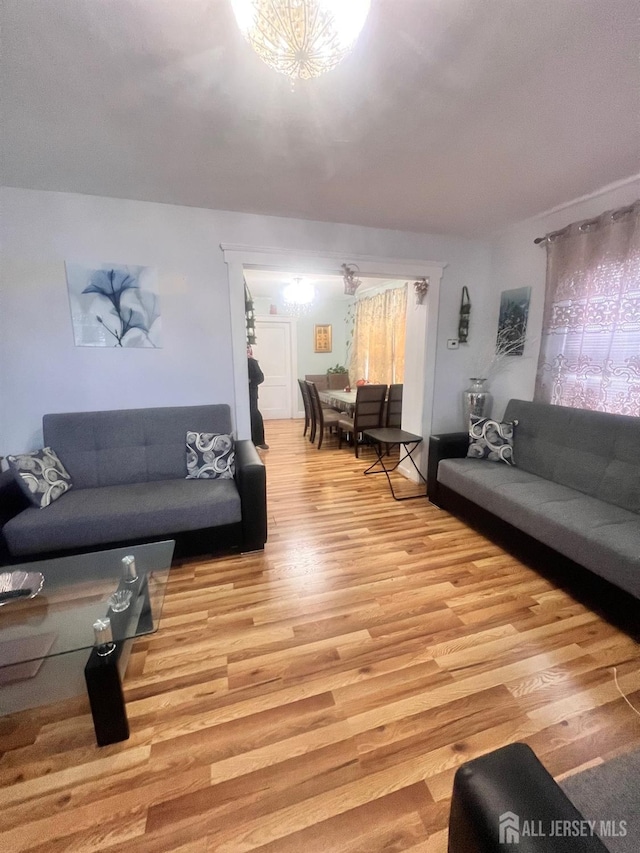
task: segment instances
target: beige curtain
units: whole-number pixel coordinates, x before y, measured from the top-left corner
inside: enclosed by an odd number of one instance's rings
[[[405,327],[407,296],[407,284],[402,287],[387,290],[371,297],[358,300],[356,304],[353,340],[349,369],[350,379],[353,383],[360,379],[365,379],[374,384],[404,383]]]
[[[558,405],[640,416],[640,201],[630,207],[613,212],[609,211],[596,219],[572,225],[547,237],[547,278],[541,348],[534,399]]]

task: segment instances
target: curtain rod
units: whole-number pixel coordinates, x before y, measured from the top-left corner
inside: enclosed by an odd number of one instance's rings
[[[533,242],[537,245],[545,243],[550,240],[560,237],[574,227],[577,226],[579,231],[585,231],[592,226],[597,225],[604,216],[608,214],[613,221],[633,211],[638,206],[640,206],[640,200],[631,204],[610,212],[606,212],[597,217],[570,224],[559,230],[551,232],[544,236],[535,238]]]

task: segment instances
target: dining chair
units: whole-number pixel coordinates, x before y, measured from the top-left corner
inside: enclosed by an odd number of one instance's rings
[[[319,434],[318,449],[322,446],[325,430],[326,428],[337,427],[340,413],[332,409],[327,409],[323,408],[315,382],[307,381],[312,410],[312,432],[310,440],[315,443],[316,434]]]
[[[314,382],[320,392],[321,391],[328,390],[329,386],[328,375],[326,374],[305,374],[305,380]]]
[[[403,384],[391,384],[389,387],[385,410],[385,414],[384,423],[386,428],[401,429],[402,414]],[[386,456],[390,455],[391,446],[386,444]]]
[[[357,388],[353,419],[342,415],[338,421],[338,446],[341,447],[343,434],[348,433],[352,435],[356,459],[359,455],[358,435],[364,430],[381,427],[383,423],[383,411],[387,390],[387,384],[379,385],[364,385]]]
[[[302,397],[304,409],[304,425],[303,436],[305,436],[309,428],[311,427],[313,418],[312,407],[310,395],[306,380],[298,379],[299,386]]]
[[[402,414],[403,390],[403,384],[390,384],[388,393],[385,420],[385,426],[393,428],[401,428]]]

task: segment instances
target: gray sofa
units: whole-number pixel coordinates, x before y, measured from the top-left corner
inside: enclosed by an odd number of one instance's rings
[[[468,435],[463,433],[430,436],[428,493],[430,501],[444,508],[454,508],[457,496],[464,499],[546,545],[634,596],[640,599],[640,418],[622,416],[511,399],[502,421],[519,421],[514,433],[514,467],[500,462],[466,458]]]
[[[236,479],[186,479],[186,431],[232,433],[230,408],[227,404],[54,414],[43,416],[44,445],[52,447],[71,476],[73,487],[44,509],[30,505],[15,481],[13,473],[6,471],[0,477],[1,556],[4,563],[14,563],[77,550],[94,550],[117,544],[165,538],[196,541],[205,552],[233,545],[244,551],[263,549],[267,536],[265,467],[251,441],[237,441],[235,448]]]

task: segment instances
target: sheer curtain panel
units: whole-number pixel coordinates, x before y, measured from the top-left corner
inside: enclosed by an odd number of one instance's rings
[[[374,384],[404,383],[404,373],[407,285],[402,287],[386,290],[376,295],[358,300],[356,304],[352,351],[349,369],[350,378],[354,382],[363,378]]]
[[[547,236],[547,276],[542,338],[534,400],[565,406],[640,416],[640,200],[631,206],[614,212],[609,211],[596,219],[574,224],[563,230]]]

